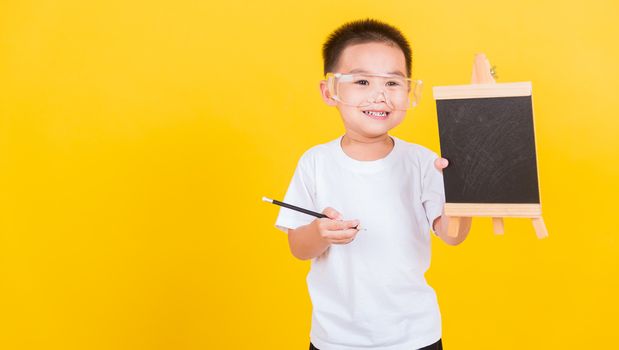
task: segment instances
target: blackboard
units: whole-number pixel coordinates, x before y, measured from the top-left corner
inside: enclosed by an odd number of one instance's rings
[[[514,84],[489,84],[478,86],[471,85],[455,87],[435,88],[439,129],[441,156],[449,160],[449,167],[443,169],[446,203],[503,203],[526,204],[540,203],[532,103],[529,84],[516,83]]]

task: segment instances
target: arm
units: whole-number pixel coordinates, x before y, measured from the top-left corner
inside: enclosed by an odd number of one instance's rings
[[[443,214],[435,219],[432,226],[435,233],[446,243],[450,245],[457,245],[463,242],[466,238],[470,230],[472,219],[471,217],[461,217],[460,220],[461,220],[459,229],[457,237],[452,237],[448,235],[448,224],[449,218]]]
[[[321,236],[317,226],[318,218],[309,224],[301,226],[296,229],[288,229],[288,240],[291,252],[295,257],[301,260],[307,260],[319,256],[328,249],[330,244],[324,239]]]

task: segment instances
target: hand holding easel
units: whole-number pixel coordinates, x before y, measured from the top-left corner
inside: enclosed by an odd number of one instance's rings
[[[442,215],[432,223],[433,230],[447,243],[453,245],[461,243],[467,236],[472,224],[472,217],[449,217],[445,215],[445,211],[443,206]],[[441,172],[450,164],[446,158],[437,158],[434,164],[436,169]],[[450,228],[454,230],[456,234],[449,234]],[[447,235],[444,234],[445,231]]]

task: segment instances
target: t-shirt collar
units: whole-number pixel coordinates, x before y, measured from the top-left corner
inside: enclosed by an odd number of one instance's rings
[[[389,166],[395,162],[397,153],[399,152],[401,140],[393,135],[388,135],[394,140],[394,146],[388,155],[380,159],[368,161],[362,161],[352,158],[345,153],[341,146],[341,142],[344,135],[341,136],[331,142],[332,148],[341,164],[353,170],[364,172],[373,172],[381,170]]]

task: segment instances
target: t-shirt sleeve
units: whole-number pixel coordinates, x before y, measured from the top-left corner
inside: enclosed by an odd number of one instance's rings
[[[429,151],[422,163],[423,165],[422,195],[421,199],[426,215],[430,229],[436,234],[433,229],[432,224],[437,217],[441,216],[445,200],[443,177],[442,173],[435,167],[434,163],[438,156],[435,152]]]
[[[314,163],[309,152],[305,152],[299,160],[291,181],[286,192],[283,202],[316,212],[320,212],[315,205],[315,192]],[[295,229],[301,226],[311,223],[316,217],[284,207],[280,207],[279,213],[275,223],[275,227],[288,234],[288,229]]]

